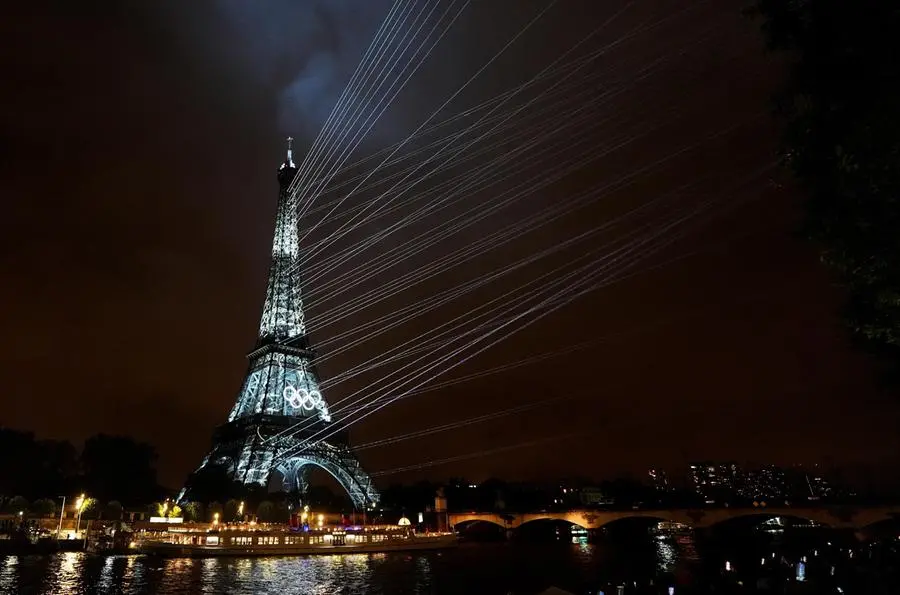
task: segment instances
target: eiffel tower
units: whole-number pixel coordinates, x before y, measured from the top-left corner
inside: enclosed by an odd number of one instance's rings
[[[191,500],[193,480],[205,470],[218,466],[230,480],[249,486],[267,486],[273,471],[281,474],[284,492],[307,492],[309,474],[315,466],[324,469],[338,481],[358,509],[378,503],[379,495],[350,448],[346,431],[335,434],[325,440],[316,440],[315,436],[330,426],[331,420],[327,403],[320,390],[314,352],[306,334],[302,301],[299,259],[298,218],[288,189],[297,172],[292,156],[292,138],[288,138],[287,157],[278,170],[279,195],[271,264],[265,301],[256,344],[247,356],[249,363],[247,374],[227,422],[215,430],[212,448],[177,499],[181,502]]]

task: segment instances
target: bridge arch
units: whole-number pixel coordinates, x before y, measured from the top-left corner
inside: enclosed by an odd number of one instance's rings
[[[670,515],[660,511],[644,513],[635,511],[635,513],[621,513],[617,515],[604,518],[597,524],[597,528],[609,529],[627,524],[641,523],[651,526],[660,522],[671,523],[686,527],[691,527],[693,523],[689,519],[682,516]]]
[[[502,529],[506,529],[507,527],[499,522],[491,519],[486,519],[479,518],[475,519],[469,519],[461,521],[457,521],[454,525],[454,528],[458,530],[466,530],[478,524],[490,525]]]
[[[505,540],[509,530],[509,526],[505,526],[496,519],[477,518],[454,522],[452,529],[462,537],[479,541],[490,541]]]
[[[481,522],[497,526],[504,529],[508,529],[518,525],[516,516],[505,519],[498,514],[486,513],[459,513],[451,515],[451,523],[454,528],[461,528],[470,527],[477,522]]]
[[[892,538],[896,536],[900,533],[900,516],[885,515],[879,520],[874,520],[865,524],[860,523],[860,525],[855,532],[857,537],[860,541],[867,542],[885,538]]]
[[[543,516],[535,515],[528,515],[518,526],[519,529],[529,526],[533,527],[538,524],[545,523],[561,523],[585,529],[591,528],[583,522],[579,522],[570,518],[566,515],[547,515]]]
[[[865,509],[857,512],[854,516],[856,524],[859,528],[866,528],[877,525],[889,525],[893,523],[900,525],[900,511],[887,509]]]

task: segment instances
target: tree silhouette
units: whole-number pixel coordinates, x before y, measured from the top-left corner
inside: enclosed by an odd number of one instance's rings
[[[35,501],[31,504],[30,511],[34,514],[43,517],[55,517],[57,512],[57,504],[54,500],[47,498],[43,498]]]
[[[229,499],[224,506],[224,510],[223,515],[225,521],[231,522],[238,519],[239,515],[238,510],[239,512],[240,504],[236,499]]]
[[[192,501],[183,504],[185,520],[191,522],[201,522],[205,520],[205,513],[203,505],[199,502]]]
[[[759,0],[753,12],[763,17],[763,30],[770,48],[784,52],[793,59],[790,74],[777,99],[778,113],[785,119],[784,156],[787,165],[808,193],[806,233],[821,246],[822,260],[830,266],[849,293],[844,312],[846,322],[860,343],[888,364],[889,378],[896,383],[900,360],[900,162],[900,62],[896,58],[896,41],[900,36],[900,14],[895,3],[878,0]]]
[[[265,500],[258,505],[256,513],[261,522],[272,522],[275,518],[275,506],[272,501]]]
[[[118,520],[122,518],[123,509],[122,504],[118,501],[114,500],[107,503],[103,510],[103,518],[110,520]]]
[[[161,491],[157,483],[155,464],[157,456],[155,450],[151,445],[139,442],[129,437],[99,434],[90,438],[86,441],[81,457],[84,489],[89,495],[102,501],[118,500],[127,505],[136,505],[157,499]]]
[[[28,500],[21,496],[15,496],[7,501],[5,508],[7,512],[14,513],[23,512],[29,510],[30,505]]]
[[[209,502],[222,499],[252,500],[252,496],[249,490],[239,483],[232,480],[225,467],[218,465],[207,465],[190,476],[186,484],[193,499],[200,502]]]
[[[66,477],[58,467],[63,467],[62,461],[53,461],[53,455],[60,454],[63,449],[59,448],[60,443],[47,441],[43,442],[36,441],[33,433],[0,428],[0,494],[9,497],[20,495],[30,498],[45,496],[48,490],[62,489]],[[74,447],[70,450],[74,454]]]

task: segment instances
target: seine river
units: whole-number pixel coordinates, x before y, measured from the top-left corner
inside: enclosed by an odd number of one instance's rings
[[[262,593],[293,594],[401,594],[530,595],[554,585],[577,594],[617,594],[622,584],[624,593],[667,593],[670,586],[678,593],[755,592],[748,584],[741,588],[736,578],[741,566],[765,564],[759,551],[735,555],[729,584],[712,587],[710,580],[723,581],[728,574],[714,570],[723,563],[719,555],[731,555],[720,549],[700,562],[691,543],[669,539],[649,539],[630,544],[601,542],[593,544],[563,539],[544,543],[532,542],[464,543],[458,548],[441,552],[242,559],[221,558],[199,559],[163,559],[141,556],[98,557],[77,553],[61,553],[48,556],[0,556],[0,593],[33,594],[253,594]],[[770,585],[778,592],[833,593],[871,593],[882,592],[849,584],[837,591],[833,581],[827,590],[820,590],[825,584],[796,583],[793,566],[786,564],[777,584]],[[834,577],[833,562],[809,560],[810,573],[820,572],[837,581],[844,571],[841,567]],[[835,550],[831,558],[847,556]],[[812,549],[816,556],[828,554]]]
[[[29,594],[125,593],[142,594],[212,593],[254,594],[260,593],[345,594],[391,594],[446,593],[479,594],[536,593],[551,585],[569,588],[586,587],[595,581],[597,545],[499,544],[465,544],[454,550],[416,554],[383,554],[241,559],[222,558],[162,560],[143,556],[97,558],[78,553],[62,553],[51,556],[9,557],[2,561],[0,572],[0,592]]]

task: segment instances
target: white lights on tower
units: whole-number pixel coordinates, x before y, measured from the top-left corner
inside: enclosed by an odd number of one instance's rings
[[[200,469],[213,465],[221,467],[231,480],[247,485],[265,486],[275,470],[279,473],[285,491],[306,491],[310,467],[319,467],[334,477],[346,491],[357,508],[362,508],[380,499],[370,479],[345,443],[332,443],[325,437],[316,439],[315,433],[332,420],[313,362],[316,354],[309,345],[304,322],[297,212],[294,193],[289,188],[297,172],[289,139],[287,157],[277,173],[280,189],[268,282],[257,342],[249,355],[249,369],[228,419],[233,432],[216,439],[212,450],[204,459]],[[179,501],[191,499],[191,483],[178,496]]]

